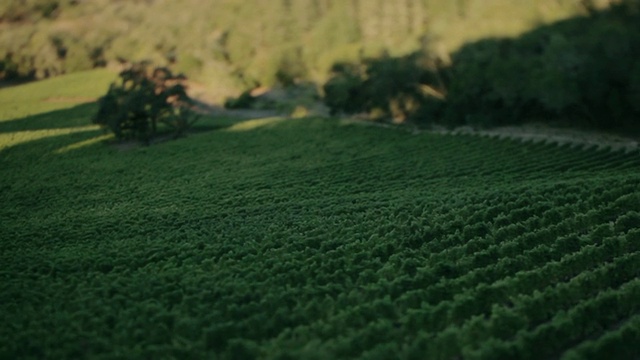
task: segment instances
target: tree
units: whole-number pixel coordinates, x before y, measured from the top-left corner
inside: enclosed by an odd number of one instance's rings
[[[151,68],[147,62],[134,63],[127,69],[120,73],[120,83],[113,83],[106,95],[99,99],[99,108],[97,114],[93,117],[93,122],[107,128],[113,132],[118,140],[131,139],[138,139],[148,144],[152,138],[159,133],[159,126],[163,125],[175,137],[181,136],[197,119],[191,110],[194,104],[193,100],[187,95],[184,83],[186,79],[183,75],[175,75],[167,68],[161,67]]]

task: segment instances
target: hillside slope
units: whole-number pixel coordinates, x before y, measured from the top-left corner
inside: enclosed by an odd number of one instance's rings
[[[630,358],[639,357],[640,323],[640,153],[496,139],[469,135],[414,134],[329,119],[266,119],[243,122],[155,146],[124,151],[102,144],[99,129],[81,130],[96,106],[80,103],[75,107],[0,121],[0,135],[51,129],[79,130],[0,146],[0,358],[204,358],[397,359],[467,359]],[[0,89],[0,99],[9,97],[20,88]],[[208,118],[200,129],[215,128],[217,119]]]
[[[361,55],[376,56],[384,50],[397,54],[403,54],[427,45],[441,57],[446,58],[464,43],[485,37],[514,36],[535,26],[586,13],[582,2],[571,0],[541,0],[534,2],[517,2],[501,0],[470,0],[445,2],[438,0],[405,0],[394,3],[378,0],[361,1],[307,0],[288,1],[188,0],[177,2],[154,0],[121,1],[101,0],[85,1],[43,0],[29,1],[7,0],[0,7],[0,75],[31,75],[39,78],[88,69],[122,59],[134,61],[148,59],[157,63],[176,62],[179,69],[206,83],[214,83],[219,87],[252,86],[254,81],[271,86],[279,76],[305,77],[321,83],[328,75],[328,70],[336,61],[356,61]],[[601,9],[609,2],[605,0],[588,1]]]

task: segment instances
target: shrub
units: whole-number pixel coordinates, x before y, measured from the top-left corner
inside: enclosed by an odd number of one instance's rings
[[[415,53],[408,56],[397,58],[385,56],[379,59],[366,61],[367,69],[366,74],[367,78],[363,84],[367,98],[366,106],[368,111],[380,111],[387,116],[391,115],[395,119],[404,119],[412,113],[423,100],[424,96],[420,92],[420,86],[426,70],[419,65],[419,53]]]
[[[164,125],[175,138],[181,136],[197,119],[191,110],[194,103],[192,99],[187,95],[184,83],[186,79],[183,75],[174,75],[168,68],[158,67],[152,69],[147,62],[133,64],[120,73],[120,83],[113,83],[106,95],[99,99],[99,108],[97,114],[93,117],[93,122],[111,130],[119,140],[130,139],[138,139],[148,144],[151,139],[159,133],[159,125]]]

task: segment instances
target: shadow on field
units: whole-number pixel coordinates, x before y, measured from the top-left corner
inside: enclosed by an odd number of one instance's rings
[[[8,150],[12,153],[49,153],[60,154],[98,143],[115,145],[120,151],[145,146],[136,141],[116,142],[113,137],[108,131],[92,124],[91,119],[97,108],[96,102],[79,104],[70,108],[42,113],[12,120],[0,121],[0,152],[6,155]],[[265,114],[250,114],[243,112],[226,111],[219,113],[203,113],[201,117],[188,132],[186,136],[221,130],[238,131],[247,131],[277,123],[285,118],[269,117]],[[152,144],[156,146],[167,141],[160,136]]]
[[[84,126],[91,124],[89,120],[96,110],[96,103],[83,103],[70,108],[58,110],[32,115],[26,117],[10,120],[0,122],[0,133],[4,133],[20,131],[42,130],[57,129],[72,128]]]

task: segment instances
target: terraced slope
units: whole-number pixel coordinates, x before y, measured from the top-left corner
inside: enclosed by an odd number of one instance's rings
[[[485,137],[408,133],[320,119],[285,120],[267,119],[202,133],[178,141],[124,151],[95,142],[100,133],[94,129],[12,143],[0,151],[0,358],[62,358],[381,359],[526,359],[639,358],[640,352],[640,154],[493,139]],[[94,110],[93,105],[84,105],[54,114],[1,122],[4,136],[23,127],[55,128],[60,120],[73,129]]]

